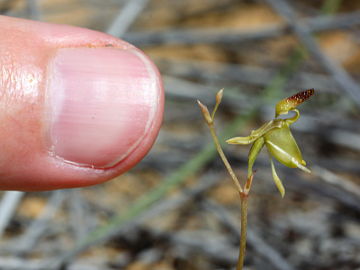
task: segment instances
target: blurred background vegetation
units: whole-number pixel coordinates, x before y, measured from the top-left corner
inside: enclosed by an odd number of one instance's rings
[[[266,153],[261,154],[255,166],[257,170],[249,205],[249,230],[246,269],[273,270],[349,270],[360,269],[360,78],[360,1],[348,0],[236,0],[0,0],[0,14],[84,27],[110,33],[134,44],[146,52],[158,66],[163,76],[166,94],[166,104],[164,124],[156,143],[147,157],[131,171],[105,184],[88,188],[37,193],[3,192],[0,204],[0,269],[50,269],[95,270],[126,269],[131,270],[154,269],[162,270],[231,269],[236,262],[239,234],[239,204],[238,195],[213,148],[211,139],[195,101],[200,98],[207,105],[214,104],[214,94],[221,88],[225,88],[225,95],[217,116],[217,128],[223,139],[233,136],[243,136],[273,117],[274,106],[278,100],[304,89],[315,88],[316,95],[301,107],[301,118],[293,127],[295,137],[311,170],[311,175],[276,164],[287,192],[282,200],[273,183]],[[225,146],[226,152],[239,175],[245,176],[248,147]]]

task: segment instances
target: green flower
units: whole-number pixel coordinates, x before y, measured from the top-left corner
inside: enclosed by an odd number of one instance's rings
[[[259,153],[264,145],[267,147],[270,158],[273,178],[276,185],[283,198],[285,191],[282,182],[276,173],[272,157],[273,157],[286,166],[292,168],[298,168],[306,172],[310,173],[310,170],[306,166],[306,162],[303,160],[301,152],[290,130],[290,125],[297,121],[300,116],[300,112],[295,108],[314,94],[314,89],[309,89],[282,100],[277,103],[275,110],[275,118],[262,126],[258,130],[253,130],[249,136],[245,137],[235,137],[225,141],[230,144],[239,144],[243,145],[252,144],[248,158],[248,178],[251,178],[253,173],[253,165]],[[295,112],[295,116],[290,118],[284,119],[276,118],[280,115],[288,114],[289,111]]]

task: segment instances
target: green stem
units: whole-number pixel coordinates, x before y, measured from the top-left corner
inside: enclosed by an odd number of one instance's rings
[[[247,223],[247,219],[248,199],[248,194],[240,193],[241,207],[241,223],[240,242],[239,256],[238,259],[237,266],[236,270],[242,270],[243,268],[245,256],[246,246]]]
[[[241,193],[243,192],[243,188],[241,186],[240,182],[234,172],[225,155],[223,151],[217,136],[215,130],[215,126],[214,128],[213,122],[212,122],[208,124],[210,131],[212,137],[217,151],[230,175],[239,192]]]

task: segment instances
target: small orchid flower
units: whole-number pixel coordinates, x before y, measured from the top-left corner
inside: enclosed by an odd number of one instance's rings
[[[258,129],[252,131],[248,137],[235,137],[225,141],[230,144],[239,144],[243,145],[252,144],[248,157],[248,179],[253,178],[253,165],[259,153],[264,145],[267,147],[270,159],[273,179],[282,197],[284,196],[285,190],[281,181],[276,172],[272,158],[273,157],[286,166],[292,168],[298,168],[306,172],[310,173],[310,170],[306,167],[306,163],[303,159],[299,148],[290,130],[290,125],[297,121],[300,116],[300,114],[296,107],[305,101],[314,94],[314,89],[310,89],[298,93],[290,97],[284,99],[277,103],[275,110],[275,119],[272,120],[266,123]],[[281,115],[287,114],[290,112],[294,112],[295,116],[285,119],[277,118]]]

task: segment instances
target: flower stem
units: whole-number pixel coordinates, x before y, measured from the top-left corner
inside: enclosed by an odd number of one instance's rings
[[[243,192],[243,188],[242,188],[238,179],[234,172],[225,155],[220,144],[217,136],[215,130],[215,126],[214,128],[213,122],[209,123],[208,124],[210,131],[212,137],[216,148],[223,162],[231,177],[239,192],[241,193]]]
[[[242,193],[240,193],[241,207],[241,223],[240,242],[239,256],[238,259],[237,266],[236,270],[242,270],[243,268],[245,256],[246,246],[247,223],[247,219],[248,199],[248,194]]]
[[[222,160],[234,183],[240,195],[241,205],[241,224],[240,243],[239,256],[236,270],[242,270],[244,264],[246,245],[247,217],[247,210],[248,198],[249,192],[251,188],[253,177],[253,171],[249,176],[243,188],[240,182],[234,172],[223,151],[221,145],[217,136],[214,124],[214,119],[216,111],[221,101],[223,90],[220,90],[216,97],[216,105],[211,115],[210,114],[206,106],[199,101],[198,100],[198,105],[199,105],[205,120],[208,126],[213,140],[217,151]]]

